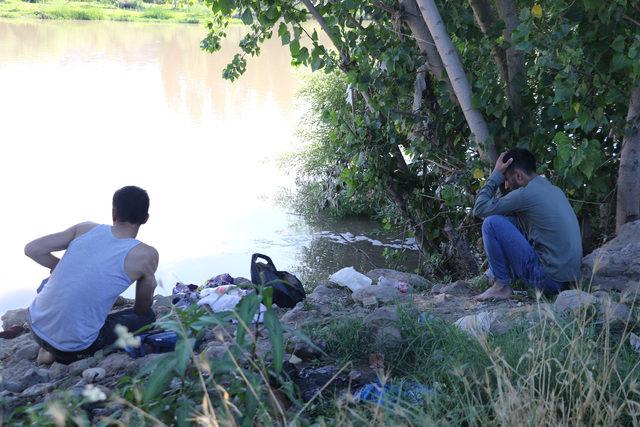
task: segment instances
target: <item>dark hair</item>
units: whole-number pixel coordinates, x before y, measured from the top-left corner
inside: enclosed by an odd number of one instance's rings
[[[506,163],[512,157],[513,161],[509,166],[505,172],[513,172],[515,168],[519,168],[529,175],[536,172],[536,160],[533,154],[529,150],[521,148],[513,148],[506,153],[503,159]]]
[[[146,191],[136,186],[126,186],[114,192],[113,199],[113,207],[115,210],[115,218],[117,221],[128,222],[134,224],[143,224],[148,219],[149,197]]]

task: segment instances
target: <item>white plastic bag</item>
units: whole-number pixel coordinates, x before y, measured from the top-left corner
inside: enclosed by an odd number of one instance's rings
[[[240,302],[242,296],[230,294],[225,294],[221,295],[216,293],[210,293],[210,294],[200,299],[197,303],[199,306],[206,305],[210,307],[212,311],[217,312],[231,311],[235,309],[236,305]]]
[[[460,329],[474,336],[484,335],[490,332],[491,325],[498,317],[496,313],[484,311],[477,314],[465,316],[457,320],[455,323]]]
[[[342,286],[347,287],[353,292],[358,291],[356,290],[372,285],[372,280],[368,277],[358,272],[352,267],[346,267],[331,275],[329,278],[331,281],[336,283]]]
[[[233,311],[242,298],[240,295],[227,293],[222,295],[213,292],[200,299],[197,303],[199,306],[208,305],[212,311],[216,312]],[[260,305],[258,313],[254,316],[253,323],[262,323],[263,319],[263,314],[266,310],[266,308],[262,303]],[[231,320],[235,323],[235,319]]]

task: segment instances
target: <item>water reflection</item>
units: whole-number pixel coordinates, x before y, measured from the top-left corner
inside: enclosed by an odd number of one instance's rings
[[[85,220],[109,223],[113,190],[132,183],[148,189],[151,199],[150,222],[142,228],[139,238],[157,247],[162,258],[158,275],[168,291],[175,280],[199,283],[220,272],[247,276],[251,252],[263,252],[271,256],[279,267],[296,272],[317,271],[322,275],[345,265],[359,264],[358,251],[338,243],[325,242],[317,227],[311,227],[272,201],[276,191],[292,181],[271,161],[292,148],[298,112],[294,100],[301,73],[291,67],[288,52],[276,39],[265,43],[261,57],[249,58],[247,74],[234,84],[221,79],[221,71],[236,51],[243,29],[233,27],[219,54],[211,55],[201,51],[198,44],[206,32],[200,26],[98,22],[0,21],[0,126],[1,132],[0,181],[3,195],[0,223],[3,284],[0,288],[0,311],[27,305],[47,271],[22,255],[25,242]],[[359,241],[361,247],[379,256],[381,248]]]

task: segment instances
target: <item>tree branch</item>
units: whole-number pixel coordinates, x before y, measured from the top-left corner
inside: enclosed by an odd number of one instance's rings
[[[334,34],[330,30],[329,26],[324,18],[310,0],[300,0],[318,23],[323,31],[325,32],[340,55],[343,67],[348,67],[350,60],[348,53],[344,51],[341,47],[342,41]]]
[[[508,93],[508,85],[509,79],[506,55],[504,49],[497,44],[498,33],[495,29],[497,18],[494,14],[487,0],[468,0],[473,11],[476,22],[484,36],[488,38],[490,43],[492,55],[498,69],[500,76],[504,83]]]

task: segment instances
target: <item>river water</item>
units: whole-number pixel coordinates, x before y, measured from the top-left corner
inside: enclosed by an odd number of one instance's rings
[[[362,220],[328,221],[311,225],[274,199],[282,188],[291,187],[294,177],[277,165],[279,157],[296,147],[296,125],[304,106],[294,96],[304,78],[304,72],[291,67],[287,49],[276,40],[266,42],[260,57],[250,58],[246,74],[233,84],[221,79],[221,71],[234,54],[244,30],[240,27],[231,28],[220,52],[213,55],[202,52],[198,46],[206,31],[200,26],[167,24],[92,22],[0,21],[0,184],[1,188],[0,311],[27,306],[47,271],[23,256],[23,246],[30,240],[86,220],[110,223],[111,196],[118,187],[133,184],[147,189],[151,199],[150,220],[137,237],[159,249],[161,260],[157,276],[163,286],[157,292],[169,293],[176,280],[198,284],[221,272],[248,277],[250,256],[254,251],[269,254],[280,269],[287,269],[310,281],[351,264],[362,270],[385,265],[382,248],[405,242],[397,237],[375,234],[376,226]],[[125,295],[133,296],[133,286]]]

